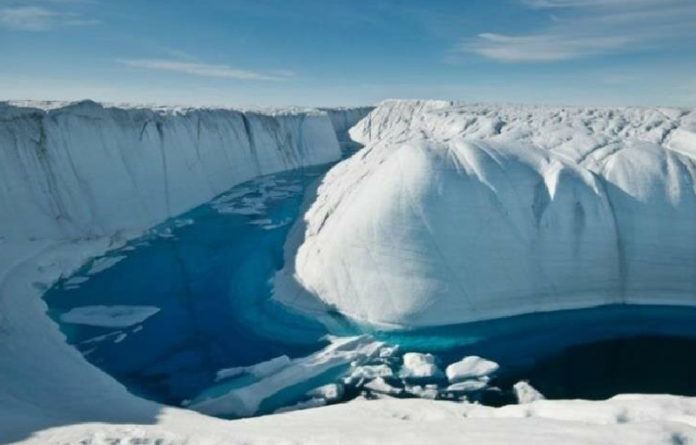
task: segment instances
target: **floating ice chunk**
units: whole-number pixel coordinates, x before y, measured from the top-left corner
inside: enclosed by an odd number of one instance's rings
[[[126,335],[122,331],[118,330],[119,331],[110,332],[106,334],[100,335],[81,341],[80,344],[84,345],[101,342],[113,337],[115,337],[114,343],[117,343],[118,338],[122,335]]]
[[[80,276],[74,276],[65,281],[63,285],[65,289],[76,289],[82,284],[88,281],[89,279],[88,277]]]
[[[435,362],[435,357],[431,354],[427,354],[412,352],[410,352],[403,355],[403,365],[400,372],[400,377],[407,379],[419,379],[438,378],[442,377],[442,371],[440,370]]]
[[[537,400],[544,400],[545,398],[542,394],[527,382],[525,381],[520,381],[513,385],[513,389],[516,396],[519,404],[524,404],[533,402]]]
[[[385,346],[380,350],[379,357],[384,359],[392,357],[399,349],[399,345],[393,345],[389,346]]]
[[[86,273],[89,275],[94,275],[99,273],[112,267],[122,260],[126,258],[126,256],[115,256],[111,257],[103,257],[93,261],[89,271]]]
[[[125,333],[120,333],[116,338],[114,341],[114,343],[119,343],[126,339],[127,338],[127,334]]]
[[[180,218],[174,220],[174,225],[178,228],[179,228],[194,224],[194,220],[190,218]]]
[[[286,355],[283,355],[254,365],[248,366],[227,368],[217,371],[215,380],[218,381],[244,374],[250,374],[255,377],[260,378],[268,376],[279,371],[291,363],[291,359]]]
[[[449,381],[453,383],[480,377],[487,376],[495,372],[499,369],[499,365],[493,361],[487,360],[477,356],[468,356],[459,361],[449,365],[446,369],[446,374]]]
[[[361,379],[370,380],[382,377],[392,377],[394,373],[392,369],[388,365],[384,364],[380,364],[378,365],[367,365],[355,367],[347,378],[347,380],[352,381],[357,381]]]
[[[488,378],[483,378],[481,379],[473,379],[461,381],[460,382],[449,385],[446,389],[447,392],[460,393],[466,393],[480,391],[484,389],[488,386]]]
[[[339,383],[333,383],[324,385],[314,389],[308,392],[307,395],[314,399],[321,399],[327,402],[334,402],[338,401],[343,397],[344,393],[344,386]]]
[[[62,322],[67,323],[103,327],[122,328],[141,323],[161,310],[152,306],[109,306],[97,305],[95,306],[84,306],[74,308],[60,316]]]
[[[382,377],[378,377],[364,385],[364,388],[371,391],[376,393],[394,396],[398,396],[403,394],[404,390],[400,388],[395,387],[391,385]]]
[[[218,415],[249,416],[255,414],[259,409],[263,401],[282,391],[293,387],[299,384],[319,380],[328,372],[353,363],[361,363],[376,357],[384,344],[374,340],[368,336],[342,338],[330,337],[331,344],[325,348],[309,356],[292,360],[290,364],[279,371],[246,386],[233,388],[221,395],[209,396],[214,394],[217,388],[213,387],[199,395],[189,406],[193,409],[207,414]]]

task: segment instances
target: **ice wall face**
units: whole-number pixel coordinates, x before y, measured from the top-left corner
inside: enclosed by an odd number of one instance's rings
[[[341,153],[331,121],[326,113],[315,110],[294,110],[263,113],[220,109],[158,109],[105,107],[93,102],[81,102],[47,110],[3,103],[0,107],[0,238],[68,238],[111,235],[124,231],[139,231],[210,199],[233,185],[260,175],[338,160]]]
[[[363,151],[333,168],[319,188],[319,196],[289,241],[287,267],[276,277],[276,298],[289,305],[306,311],[329,307],[364,322],[405,326],[443,325],[537,311],[585,307],[611,303],[696,304],[696,111],[665,109],[596,109],[472,106],[448,102],[386,101],[350,131],[354,139],[367,145]]]
[[[342,108],[320,108],[327,113],[331,121],[335,131],[339,136],[340,140],[342,135],[348,135],[349,130],[370,113],[375,108],[370,106],[363,106],[365,107]]]
[[[364,106],[366,107],[342,108],[322,108],[321,110],[326,112],[331,120],[333,126],[341,146],[344,151],[349,151],[359,145],[351,139],[348,131],[372,111],[374,107]]]

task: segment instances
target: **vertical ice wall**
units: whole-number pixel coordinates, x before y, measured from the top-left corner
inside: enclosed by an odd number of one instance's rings
[[[262,112],[245,112],[227,109],[160,109],[107,107],[88,101],[51,108],[0,104],[0,238],[66,238],[111,235],[124,231],[139,231],[210,199],[233,185],[260,175],[338,160],[341,154],[332,123],[326,113],[318,110],[294,110]]]
[[[360,144],[352,140],[349,134],[349,130],[370,113],[375,108],[370,106],[349,108],[345,107],[337,108],[322,108],[321,110],[327,113],[331,121],[338,138],[339,143],[343,151],[347,152],[360,146]]]

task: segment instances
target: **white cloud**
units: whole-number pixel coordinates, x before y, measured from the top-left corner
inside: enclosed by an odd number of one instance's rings
[[[487,58],[504,62],[551,62],[635,50],[669,44],[679,40],[696,38],[696,2],[692,0],[522,0],[525,5],[542,11],[547,10],[553,12],[549,17],[549,24],[526,34],[513,35],[490,32],[479,34],[476,38],[468,40],[458,48],[458,52],[472,52]]]
[[[43,7],[33,6],[20,6],[10,8],[0,9],[0,26],[15,30],[28,31],[48,31],[57,27],[68,26],[96,25],[99,21],[82,18],[79,14],[58,12]]]
[[[630,43],[630,38],[617,36],[569,36],[545,34],[518,36],[512,36],[490,33],[479,34],[479,40],[472,46],[471,50],[485,57],[506,62],[539,62],[567,60],[611,51]]]
[[[125,65],[138,68],[175,72],[204,77],[221,78],[244,80],[280,81],[288,79],[294,75],[291,71],[277,71],[270,73],[263,73],[235,68],[225,65],[207,64],[177,61],[178,60],[154,59],[120,59],[118,62]]]

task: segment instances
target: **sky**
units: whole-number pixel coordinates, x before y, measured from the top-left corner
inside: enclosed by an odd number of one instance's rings
[[[0,0],[0,99],[72,100],[89,99],[108,102],[227,106],[325,106],[373,104],[387,98],[433,98],[480,102],[582,105],[696,106],[696,0]]]

